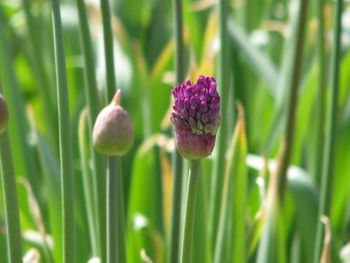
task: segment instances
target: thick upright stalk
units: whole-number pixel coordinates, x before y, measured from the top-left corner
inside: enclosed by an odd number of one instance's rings
[[[113,36],[111,24],[111,13],[110,9],[109,0],[100,0],[101,9],[102,15],[102,20],[104,40],[105,63],[106,65],[106,90],[107,88],[106,97],[106,103],[110,101],[113,97],[113,96],[116,91],[115,67],[114,63],[113,40]]]
[[[230,71],[228,39],[227,21],[229,6],[227,0],[219,0],[218,4],[219,12],[219,32],[221,49],[220,47],[218,70],[218,88],[221,98],[221,127],[219,128],[217,140],[217,150],[214,165],[214,172],[212,178],[211,196],[210,201],[209,225],[210,227],[209,234],[211,238],[211,243],[214,247],[215,242],[220,211],[225,165],[225,157],[227,146],[228,137],[229,117],[228,111],[229,93]],[[234,98],[232,98],[233,102]]]
[[[93,54],[93,49],[88,21],[87,11],[83,0],[77,0],[81,39],[81,43],[83,51],[84,60],[85,68],[84,66],[85,80],[85,91],[88,107],[88,118],[90,130],[90,137],[93,124],[100,109],[99,104],[95,68],[95,62]],[[104,166],[105,158],[97,153],[91,143],[91,151],[93,163],[94,200],[94,209],[95,213],[93,218],[98,228],[96,235],[96,239],[94,242],[98,255],[101,257],[102,261],[105,261],[105,233],[106,226],[105,211],[105,177],[101,175],[105,174]]]
[[[9,140],[8,133],[6,132],[0,136],[0,160],[2,180],[3,191],[5,206],[5,210],[6,230],[7,238],[8,262],[15,263],[22,263],[22,246],[20,224],[16,185],[15,175],[13,167],[12,155]]]
[[[291,76],[289,84],[289,97],[287,107],[287,111],[285,133],[284,140],[282,144],[276,170],[276,177],[279,194],[279,198],[283,199],[286,182],[287,175],[287,171],[291,157],[293,146],[294,137],[295,131],[295,123],[298,101],[298,92],[300,84],[304,45],[305,31],[306,27],[307,17],[308,4],[309,0],[300,0],[299,15],[297,26],[296,44],[293,56]]]
[[[318,26],[317,37],[317,46],[318,68],[318,89],[317,98],[315,102],[316,108],[316,125],[317,129],[316,138],[315,157],[315,161],[313,169],[313,179],[318,185],[320,182],[321,173],[323,161],[324,144],[325,108],[326,81],[326,70],[325,37],[325,30],[323,8],[324,10],[324,0],[315,0],[316,5]]]
[[[179,236],[181,221],[182,212],[181,211],[181,200],[183,185],[183,159],[176,149],[173,154],[173,171],[172,194],[172,204],[171,219],[169,244],[169,248],[167,256],[167,263],[177,263],[179,258],[179,254],[180,250]],[[175,42],[175,65],[176,83],[180,83],[184,81],[185,74],[184,63],[184,55],[183,32],[182,2],[182,0],[173,0],[173,19]]]
[[[111,23],[111,14],[109,0],[100,0],[101,9],[104,40],[104,52],[105,56],[106,76],[106,90],[105,94],[106,102],[107,103],[112,100],[113,96],[116,91],[116,87],[115,68],[114,62],[113,41],[113,35]],[[105,244],[106,244],[106,238],[108,238],[108,232],[106,236],[105,227],[101,233],[101,248],[108,253],[108,249]],[[102,199],[103,192],[102,192],[105,187],[100,187],[99,192],[99,198]],[[111,163],[115,160],[110,160],[107,162]]]
[[[124,228],[125,230],[124,213],[123,182],[121,168],[121,157],[108,157],[107,187],[107,263],[126,263],[125,237]]]
[[[55,58],[55,64],[56,80],[58,104],[59,135],[60,155],[61,179],[62,203],[62,215],[63,227],[62,231],[63,237],[63,263],[74,263],[76,259],[75,256],[75,241],[74,200],[74,186],[72,152],[72,142],[70,120],[68,90],[65,56],[60,8],[59,0],[52,0],[53,23]]]
[[[197,201],[197,195],[199,182],[200,160],[194,160],[196,161],[191,161],[191,165],[190,172],[188,179],[188,185],[186,199],[185,218],[182,236],[181,259],[180,263],[191,263],[192,261],[193,234],[194,230],[196,205]]]
[[[336,3],[334,19],[334,43],[332,56],[331,71],[331,99],[327,113],[327,131],[325,140],[324,159],[322,174],[321,189],[320,195],[319,218],[323,215],[329,216],[330,212],[334,170],[335,162],[335,147],[337,124],[337,119],[339,84],[339,72],[341,40],[341,19],[343,0],[337,0]],[[318,222],[316,238],[314,254],[314,263],[320,262],[319,261],[323,241],[324,231],[322,222],[319,219]]]

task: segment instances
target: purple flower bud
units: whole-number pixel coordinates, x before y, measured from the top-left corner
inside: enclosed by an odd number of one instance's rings
[[[204,76],[200,75],[196,83],[192,83],[188,80],[183,83],[177,85],[172,91],[174,98],[174,102],[173,111],[170,117],[173,124],[177,149],[184,158],[191,160],[195,160],[205,158],[211,154],[215,143],[216,134],[220,121],[220,97],[216,89],[216,82],[214,77]]]
[[[7,105],[2,95],[0,93],[0,134],[4,132],[7,126],[8,120],[8,112]]]
[[[97,117],[94,127],[93,132],[93,143],[97,151],[103,154],[110,156],[120,156],[126,154],[130,150],[133,143],[134,133],[131,120],[128,113],[120,106],[121,92],[122,91],[118,90],[115,95],[111,103],[102,110]]]

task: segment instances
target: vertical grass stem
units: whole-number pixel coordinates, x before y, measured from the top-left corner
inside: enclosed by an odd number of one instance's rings
[[[221,45],[219,54],[218,75],[218,87],[221,98],[221,126],[219,129],[217,139],[217,149],[214,164],[214,172],[212,178],[211,194],[210,199],[209,225],[211,229],[209,231],[212,246],[214,246],[216,242],[216,236],[218,225],[220,210],[225,167],[225,157],[227,146],[228,137],[229,117],[228,109],[229,97],[230,99],[229,93],[230,71],[228,39],[227,21],[229,6],[227,0],[219,0],[218,4],[219,12],[219,25],[220,45]],[[231,96],[233,102],[235,96]]]
[[[58,104],[59,134],[60,156],[61,178],[62,204],[62,217],[63,227],[62,231],[63,237],[63,263],[73,263],[76,261],[75,254],[75,240],[74,199],[74,187],[72,151],[72,142],[70,120],[68,90],[65,56],[60,7],[59,0],[52,0],[53,24],[55,57],[56,77],[56,81]]]
[[[320,196],[319,216],[318,219],[323,215],[329,216],[330,212],[334,170],[335,164],[335,147],[337,124],[337,119],[339,84],[340,51],[341,47],[341,30],[342,32],[341,20],[343,0],[337,0],[336,3],[334,17],[334,28],[332,56],[331,67],[331,85],[330,94],[331,100],[327,110],[327,127],[325,139],[324,158],[322,173],[321,189]],[[324,232],[324,228],[322,222],[318,220],[317,230],[314,254],[314,263],[319,262],[320,255],[322,248]]]
[[[18,203],[16,185],[15,175],[13,167],[12,155],[11,150],[9,139],[8,132],[3,133],[5,134],[0,135],[0,158],[3,192],[5,204],[5,209],[6,231],[8,239],[7,245],[8,255],[9,262],[14,263],[22,263],[22,246],[20,224]]]
[[[181,209],[181,198],[183,190],[183,159],[176,149],[173,154],[173,171],[172,194],[172,206],[171,217],[170,234],[168,244],[169,247],[167,257],[167,263],[177,263],[179,259],[180,245],[180,241],[179,236],[181,221],[182,212]],[[182,0],[172,0],[173,6],[173,20],[175,40],[175,67],[176,83],[180,83],[184,81],[185,74],[184,63],[184,54],[183,31]]]

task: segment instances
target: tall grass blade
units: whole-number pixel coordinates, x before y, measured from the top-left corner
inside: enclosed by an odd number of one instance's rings
[[[106,81],[105,100],[106,104],[111,101],[116,91],[116,87],[115,70],[114,63],[113,40],[113,36],[111,14],[109,0],[100,0],[102,19],[103,35],[104,53],[104,57],[106,69]],[[105,255],[108,248],[107,241],[108,243],[107,237],[106,226],[100,229],[101,233],[101,239],[102,261],[105,261],[105,257],[107,258],[107,254]],[[101,185],[98,195],[100,200],[106,200],[107,197],[102,197],[106,192],[107,188]],[[105,213],[100,210],[102,214],[100,216],[100,220],[106,220]],[[108,166],[114,166],[113,160],[108,160]],[[102,180],[107,182],[105,178]],[[108,209],[107,205],[104,209]],[[107,224],[108,221],[103,221]],[[120,205],[119,201],[116,202]],[[109,212],[105,210],[108,214]],[[99,203],[102,204],[102,201]]]
[[[124,197],[123,184],[121,168],[122,163],[120,157],[113,158],[108,156],[107,163],[107,174],[106,189],[107,194],[106,199],[107,203],[106,208],[107,215],[106,228],[106,243],[106,255],[107,263],[118,262],[127,262],[125,248],[124,219]],[[113,40],[113,36],[111,24],[111,12],[108,0],[100,0],[103,26],[104,46],[106,70],[106,97],[108,102],[112,99],[116,90],[115,67],[114,63]],[[114,238],[116,234],[118,239]],[[114,254],[116,250],[118,254]],[[116,191],[118,194],[114,195]]]
[[[320,176],[322,169],[323,160],[324,144],[325,113],[325,109],[326,79],[326,64],[325,41],[325,35],[324,8],[324,0],[315,1],[316,5],[318,26],[317,29],[317,45],[318,79],[318,90],[316,102],[316,113],[317,131],[316,138],[317,145],[315,148],[314,153],[316,157],[315,162],[313,169],[313,177],[316,182],[320,183]]]
[[[325,140],[324,159],[322,171],[322,175],[320,196],[319,217],[323,215],[329,217],[330,213],[332,191],[335,162],[335,149],[337,125],[338,102],[339,84],[340,51],[341,47],[341,33],[342,31],[341,22],[343,0],[337,0],[336,2],[334,16],[334,29],[332,53],[331,72],[331,87],[330,91],[331,100],[327,110],[327,127]],[[314,261],[315,263],[319,262],[320,255],[322,247],[322,243],[324,232],[322,222],[318,219],[314,256]]]
[[[4,196],[5,208],[6,231],[7,237],[7,246],[8,256],[9,262],[14,263],[22,263],[22,243],[20,221],[19,214],[19,210],[16,186],[16,182],[14,170],[13,165],[11,149],[10,145],[8,132],[6,131],[5,133],[0,135],[0,159],[2,184],[3,188],[2,191]]]
[[[213,169],[211,195],[210,203],[209,222],[210,228],[209,233],[212,246],[214,246],[215,242],[218,225],[218,220],[220,212],[221,196],[224,178],[225,159],[228,135],[228,129],[230,121],[229,117],[228,106],[230,95],[230,59],[229,61],[230,56],[228,44],[228,39],[227,20],[229,8],[228,1],[226,0],[218,0],[219,18],[219,25],[220,47],[218,69],[218,88],[221,99],[221,126],[218,131],[216,155]],[[234,97],[231,95],[232,101],[234,101]]]
[[[9,124],[9,131],[11,135],[11,148],[14,154],[13,157],[16,164],[14,167],[16,174],[20,174],[28,178],[35,190],[38,190],[38,181],[37,172],[35,168],[32,149],[30,149],[29,142],[27,139],[26,131],[30,130],[27,120],[24,99],[21,93],[15,71],[14,62],[6,36],[8,26],[8,22],[2,10],[0,10],[0,58],[0,73],[3,86],[2,87],[5,98],[6,97],[10,115],[12,120]]]
[[[93,50],[87,13],[85,4],[83,0],[77,0],[77,4],[79,19],[81,42],[84,60],[85,89],[85,95],[87,100],[88,108],[89,138],[93,138],[91,133],[94,122],[100,109],[99,104],[95,68],[95,62],[93,54]],[[91,150],[93,174],[94,200],[94,215],[95,227],[98,227],[97,232],[95,236],[94,245],[97,253],[104,259],[105,249],[105,208],[105,196],[103,195],[105,187],[105,177],[100,175],[105,174],[104,163],[105,165],[105,158],[97,153],[90,143]]]
[[[304,41],[306,28],[308,4],[309,0],[301,0],[299,8],[299,15],[297,24],[296,41],[292,59],[292,68],[290,75],[288,86],[289,95],[287,107],[286,112],[286,122],[284,139],[279,156],[279,160],[277,164],[276,173],[277,185],[280,199],[284,199],[283,198],[287,177],[287,171],[291,157],[293,147],[293,143],[295,131],[295,122],[298,103],[298,92],[300,84],[302,63],[303,61]]]
[[[106,74],[106,103],[108,103],[113,97],[116,90],[115,67],[114,63],[113,40],[113,35],[111,23],[111,14],[110,5],[108,0],[100,0],[101,9],[102,17],[103,35],[104,39],[104,52],[105,56]]]
[[[90,134],[87,130],[87,112],[85,109],[80,116],[79,125],[79,148],[81,160],[82,172],[82,178],[87,215],[88,227],[91,247],[92,249],[92,255],[95,256],[99,255],[97,248],[99,247],[97,235],[97,229],[96,218],[95,216],[97,211],[95,207],[94,199],[94,195],[89,164],[90,150],[91,149]]]
[[[53,100],[50,90],[51,88],[47,73],[45,67],[42,52],[43,44],[40,38],[40,31],[38,31],[37,21],[31,10],[31,4],[29,0],[22,0],[22,4],[24,8],[26,22],[31,51],[33,57],[34,71],[36,75],[37,86],[42,104],[43,111],[45,123],[45,130],[50,141],[55,146],[55,140],[58,134],[57,129],[57,124],[56,120],[52,116],[57,114],[57,110],[54,108],[56,104]]]
[[[246,262],[246,241],[245,210],[247,199],[247,169],[246,165],[247,147],[245,128],[244,114],[242,106],[239,104],[239,112],[235,130],[228,153],[225,175],[224,187],[222,193],[222,202],[219,227],[216,241],[214,261],[216,263],[225,262],[224,247],[228,240],[225,237],[229,228],[227,220],[228,222],[232,217],[232,222],[230,222],[232,229],[232,236],[228,237],[232,239],[232,246],[230,249],[229,262]],[[230,210],[228,206],[233,206]]]
[[[76,243],[75,238],[74,201],[74,194],[73,161],[72,142],[69,105],[67,76],[62,25],[59,0],[52,0],[52,9],[54,40],[55,58],[56,80],[58,107],[59,133],[60,154],[62,205],[62,221],[63,249],[63,263],[73,263],[76,261],[75,248]]]
[[[182,204],[181,200],[183,189],[183,160],[176,148],[173,153],[172,166],[172,204],[170,230],[167,259],[167,263],[177,263],[179,259],[180,249],[180,230],[182,214],[181,205]],[[175,81],[175,85],[184,81],[185,75],[184,45],[183,32],[182,0],[172,0],[173,12],[173,22],[175,41]]]
[[[291,157],[295,128],[295,122],[298,97],[298,91],[300,83],[300,77],[303,57],[304,41],[307,16],[308,0],[300,0],[298,22],[297,20],[296,36],[292,59],[291,63],[292,67],[289,78],[290,82],[288,83],[289,93],[288,103],[286,111],[287,115],[286,119],[285,136],[280,151],[276,169],[273,173],[270,183],[266,203],[266,219],[260,243],[257,257],[259,263],[275,262],[273,260],[279,260],[276,262],[284,262],[285,258],[284,247],[279,245],[285,242],[280,224],[284,216],[283,203],[287,179],[287,171]],[[275,254],[277,249],[277,257]]]

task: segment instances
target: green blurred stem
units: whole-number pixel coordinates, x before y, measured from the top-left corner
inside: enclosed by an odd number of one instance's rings
[[[331,198],[332,194],[333,180],[335,161],[335,143],[336,139],[338,102],[339,84],[340,49],[341,49],[341,20],[343,0],[337,0],[336,3],[334,19],[334,45],[332,51],[331,74],[331,99],[327,113],[327,127],[325,140],[324,157],[321,186],[320,198],[319,215],[318,219],[323,215],[330,216]],[[314,261],[315,263],[319,262],[320,255],[322,248],[324,232],[324,227],[321,221],[318,220],[317,230],[314,254]]]
[[[264,225],[263,232],[260,240],[257,258],[259,263],[281,262],[285,262],[285,252],[277,245],[285,242],[284,237],[279,228],[278,223],[283,217],[284,212],[282,207],[287,177],[287,171],[291,158],[294,134],[295,130],[295,123],[298,98],[298,90],[300,83],[300,78],[302,66],[305,33],[307,18],[307,14],[308,0],[300,0],[299,13],[296,30],[296,43],[294,47],[292,59],[292,68],[290,80],[288,84],[289,96],[287,108],[286,125],[285,136],[279,153],[276,171],[271,177],[266,203],[266,219]]]
[[[320,183],[320,180],[323,161],[324,143],[325,111],[325,105],[326,83],[326,70],[325,66],[326,62],[325,45],[325,30],[323,8],[324,10],[324,0],[317,0],[315,1],[317,13],[318,28],[317,35],[317,46],[318,68],[318,91],[317,98],[315,101],[316,109],[316,113],[315,115],[317,128],[316,139],[317,143],[315,149],[315,163],[313,177],[314,181],[318,184]]]
[[[109,0],[100,0],[101,9],[104,40],[105,61],[106,65],[106,75],[107,79],[106,86],[107,90],[106,97],[106,104],[112,99],[114,94],[116,91],[115,67],[114,63],[113,42],[113,35],[111,23],[111,13],[110,9]]]
[[[113,35],[111,23],[111,14],[109,0],[100,0],[101,9],[104,40],[104,52],[105,56],[106,76],[106,91],[105,93],[106,103],[109,103],[112,99],[116,90],[115,66],[114,63],[113,40]],[[108,249],[106,246],[106,241],[105,239],[108,234],[108,230],[106,233],[106,227],[103,227],[100,221],[102,233],[101,234],[101,249],[108,253]],[[106,187],[106,183],[104,186],[100,185],[98,192],[98,198],[101,200],[105,200],[105,196],[103,191]],[[99,219],[102,220],[102,218]],[[103,257],[104,253],[103,251]]]
[[[172,194],[172,205],[170,229],[170,235],[168,243],[169,249],[168,248],[167,261],[169,263],[177,263],[179,259],[179,255],[180,241],[179,236],[181,221],[182,212],[181,209],[181,198],[183,190],[183,159],[176,149],[173,154],[173,171]],[[182,4],[182,0],[173,0],[173,20],[175,40],[175,67],[176,81],[175,85],[184,81],[185,74],[184,61],[184,52],[183,29]]]
[[[230,121],[228,111],[229,94],[230,70],[228,40],[227,20],[229,7],[227,0],[219,0],[218,4],[219,12],[219,31],[221,47],[219,55],[218,84],[218,88],[221,98],[221,114],[222,118],[217,138],[217,143],[216,155],[214,165],[214,172],[212,178],[211,194],[210,199],[209,225],[211,229],[209,231],[212,246],[214,247],[218,225],[221,203],[222,191],[224,178],[225,160],[228,138],[228,129]],[[234,102],[234,96],[231,96]]]
[[[286,124],[285,135],[280,152],[276,170],[276,175],[277,185],[279,193],[279,197],[283,200],[286,183],[287,175],[287,171],[290,161],[293,147],[293,143],[295,130],[295,124],[298,101],[298,90],[299,90],[301,74],[304,45],[305,32],[307,20],[307,14],[308,4],[309,0],[300,0],[299,14],[297,24],[297,29],[296,42],[292,63],[292,69],[290,81],[289,86],[289,96],[287,108]]]
[[[95,68],[95,62],[93,52],[93,48],[87,14],[86,7],[83,0],[77,0],[77,1],[81,39],[85,68],[84,66],[85,80],[85,91],[88,107],[88,118],[90,131],[89,133],[91,139],[92,135],[91,132],[95,120],[98,114],[100,108],[99,105]],[[92,144],[90,144],[92,157],[93,178],[94,190],[94,215],[95,227],[98,226],[98,230],[96,234],[96,238],[94,241],[94,246],[98,254],[101,258],[102,262],[106,261],[105,252],[106,254],[106,242],[105,237],[106,233],[105,200],[105,183],[106,179],[103,175],[105,174],[104,163],[104,157],[96,152]]]
[[[195,214],[196,208],[198,187],[199,183],[200,161],[198,160],[191,161],[191,166],[189,175],[188,180],[188,185],[186,198],[185,211],[185,218],[183,230],[182,235],[183,241],[182,239],[181,256],[181,263],[192,263],[192,257],[193,237],[195,221]]]
[[[91,184],[91,176],[89,166],[89,151],[87,146],[91,146],[89,142],[90,137],[87,138],[87,127],[86,122],[87,116],[87,112],[88,111],[84,110],[81,115],[79,122],[79,148],[81,160],[82,172],[82,178],[84,193],[87,215],[88,226],[93,256],[98,256],[97,247],[98,247],[97,238],[95,216],[95,209],[93,197],[94,197],[93,192],[93,188]]]
[[[126,263],[125,234],[124,210],[123,187],[123,183],[121,165],[121,157],[108,157],[107,162],[108,162],[107,183],[107,263]]]
[[[63,228],[62,232],[63,236],[63,263],[74,263],[76,259],[75,256],[75,239],[74,194],[73,162],[72,151],[72,142],[70,120],[68,90],[64,45],[59,0],[52,0],[53,23],[55,58],[55,65],[58,106],[59,134],[60,155],[61,177],[62,205],[62,216]]]
[[[36,168],[34,164],[34,160],[33,156],[26,133],[29,129],[28,121],[27,121],[25,104],[16,75],[14,61],[13,52],[10,48],[6,33],[9,28],[9,22],[2,9],[0,9],[0,67],[0,74],[2,78],[3,87],[2,88],[5,98],[6,96],[9,112],[12,120],[9,124],[9,129],[11,133],[13,155],[14,161],[22,164],[15,166],[15,171],[29,179],[34,190],[37,190],[38,173],[36,172]]]
[[[56,114],[55,105],[52,100],[49,83],[45,69],[43,58],[42,45],[40,35],[40,29],[39,31],[34,17],[31,12],[31,7],[30,0],[22,0],[22,4],[24,8],[25,17],[28,30],[28,35],[30,43],[30,47],[33,55],[34,72],[36,75],[38,86],[38,90],[41,97],[42,105],[43,109],[45,109],[43,113],[45,122],[45,129],[47,132],[52,144],[55,145],[56,140],[57,136],[57,124],[55,118],[51,118],[52,114]]]
[[[7,245],[9,260],[9,262],[14,263],[22,263],[22,245],[20,225],[19,211],[16,186],[15,175],[13,167],[12,155],[11,150],[9,139],[8,132],[3,133],[5,134],[0,135],[0,156],[1,160],[0,162],[1,166],[2,182],[5,207],[6,232],[8,240]]]

